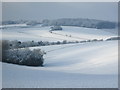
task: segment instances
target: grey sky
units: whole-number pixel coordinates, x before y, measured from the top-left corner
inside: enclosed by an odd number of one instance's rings
[[[33,20],[50,19],[67,18],[85,18],[96,19],[103,20],[116,21],[117,19],[118,13],[118,9],[117,2],[84,2],[67,2],[60,2],[56,3],[52,2],[20,2],[17,3],[13,2],[5,2],[2,4],[3,12],[3,20],[20,20],[18,19]]]

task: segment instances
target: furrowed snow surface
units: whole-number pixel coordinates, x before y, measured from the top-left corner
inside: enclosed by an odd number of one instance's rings
[[[44,63],[44,67],[32,67],[16,65],[14,64],[2,63],[2,75],[3,83],[2,81],[3,88],[117,88],[118,86],[118,42],[116,41],[97,41],[95,42],[91,42],[74,44],[54,45],[48,46],[34,47],[30,47],[31,50],[39,48],[43,50],[48,53],[44,56],[45,61]],[[65,40],[70,41],[74,41],[78,40],[80,41],[88,39],[105,39],[113,36],[117,36],[117,34],[109,32],[109,30],[105,30],[89,28],[76,27],[68,26],[62,26],[63,30],[64,31],[53,31],[53,33],[49,33],[50,27],[41,27],[21,28],[16,26],[15,29],[12,25],[12,28],[9,28],[2,30],[3,35],[3,39],[14,40],[29,41],[33,40],[38,41],[42,40],[43,41],[61,41]]]
[[[44,56],[45,60],[44,67],[32,67],[15,65],[11,64],[7,64],[3,63],[3,87],[6,88],[23,88],[21,87],[28,88],[76,88],[117,88],[118,86],[118,75],[117,77],[118,69],[118,64],[117,41],[106,41],[102,42],[88,43],[83,44],[63,45],[50,46],[40,47],[33,47],[30,49],[40,48],[43,50],[47,51],[47,53],[45,57]]]

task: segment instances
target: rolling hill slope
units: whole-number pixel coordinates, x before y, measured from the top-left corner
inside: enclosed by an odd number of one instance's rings
[[[32,50],[34,49],[38,49],[38,48],[43,50],[47,53],[44,57],[45,60],[44,67],[32,67],[16,65],[14,64],[2,63],[2,67],[3,83],[3,88],[117,88],[118,86],[118,41],[97,41],[95,42],[77,43],[71,44],[43,46],[39,47],[28,47]],[[21,28],[15,27],[17,28],[11,28],[5,29],[1,32],[3,32],[3,39],[13,40],[30,41],[32,40],[37,41],[41,41],[39,40],[52,42],[53,41],[61,41],[65,40],[70,41],[74,41],[78,40],[79,41],[91,39],[105,39],[114,36],[118,36],[114,33],[109,32],[109,30],[103,30],[99,29],[87,28],[68,26],[62,26],[63,30],[64,31],[53,31],[53,33],[49,33],[50,27],[39,27]]]
[[[62,26],[63,30],[61,31],[53,31],[53,33],[51,33],[49,32],[50,28],[51,27],[39,27],[41,26],[37,27],[39,26],[35,27],[22,28],[18,27],[12,28],[3,29],[2,31],[3,39],[15,40],[26,41],[34,40],[35,41],[61,41],[65,40],[70,41],[79,41],[91,39],[105,39],[112,36],[116,36],[118,35],[110,32],[109,31],[109,30],[96,29],[90,28],[77,27],[69,26]],[[113,31],[115,31],[114,28]]]
[[[88,43],[76,44],[62,45],[58,45],[39,47],[32,47],[31,49],[41,48],[41,49],[46,51],[47,53],[45,57],[44,55],[45,60],[44,67],[32,67],[15,65],[11,64],[7,64],[3,63],[3,87],[6,88],[6,87],[13,88],[35,88],[33,87],[42,88],[81,88],[117,88],[118,86],[118,74],[117,76],[118,70],[118,60],[117,55],[118,57],[117,48],[117,41],[106,41],[102,42],[98,42],[92,43],[94,42]]]

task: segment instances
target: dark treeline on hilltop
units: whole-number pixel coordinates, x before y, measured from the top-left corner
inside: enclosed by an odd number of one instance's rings
[[[98,20],[94,19],[90,19],[76,18],[61,18],[63,19],[59,19],[51,20],[45,19],[41,21],[34,21],[24,20],[10,21],[3,21],[2,23],[3,25],[12,24],[21,24],[26,23],[28,25],[34,26],[40,24],[43,26],[72,26],[83,27],[90,28],[105,29],[113,29],[117,27],[117,23],[109,21]]]
[[[47,20],[43,20],[42,24],[44,25],[42,26],[50,26],[54,25],[63,26],[74,26],[83,27],[90,28],[105,29],[111,29],[116,28],[117,24],[118,23],[107,21],[98,20],[92,19],[87,19],[75,18],[77,19],[69,18],[63,18],[63,19],[49,20],[45,19]]]

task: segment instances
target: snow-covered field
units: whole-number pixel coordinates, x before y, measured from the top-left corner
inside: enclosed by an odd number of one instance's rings
[[[77,41],[75,40],[79,41],[91,39],[105,39],[112,36],[116,36],[116,34],[112,33],[107,30],[96,29],[90,28],[77,27],[69,26],[65,26],[61,27],[64,29],[61,31],[52,31],[55,33],[51,33],[49,32],[50,28],[51,27],[39,27],[41,26],[37,27],[39,26],[35,27],[21,28],[16,26],[15,28],[11,28],[3,29],[2,31],[3,39],[16,40],[28,41],[33,40],[38,41],[42,40],[43,41],[61,41],[65,40],[70,41]]]
[[[43,50],[48,53],[44,56],[45,61],[44,63],[44,67],[32,67],[16,65],[12,64],[2,63],[3,70],[2,74],[3,76],[3,88],[117,88],[118,86],[118,42],[116,41],[96,41],[98,42],[77,43],[77,44],[55,45],[48,46],[34,47],[30,47],[30,49],[34,49],[39,48]],[[90,29],[78,27],[64,26],[62,31],[54,31],[54,33],[50,33],[49,31],[49,27],[42,27],[38,28],[38,27],[31,28],[5,29],[3,32],[3,39],[15,40],[22,40],[26,41],[29,40],[33,40],[40,41],[38,40],[51,41],[65,40],[72,41],[76,40],[97,39],[104,39],[108,38],[112,36],[117,36],[116,34],[109,32],[105,30],[95,29]],[[67,37],[70,35],[71,35],[71,37]],[[66,36],[67,33],[68,36]],[[58,34],[53,34],[56,33]]]
[[[107,41],[103,42],[89,43],[84,44],[66,45],[54,46],[36,47],[38,48],[42,48],[42,50],[48,51],[45,57],[44,56],[45,60],[44,67],[33,67],[23,66],[8,64],[3,63],[3,87],[12,87],[18,88],[25,87],[29,88],[30,87],[45,88],[43,87],[50,88],[58,88],[62,87],[69,88],[78,88],[76,87],[83,88],[117,88],[118,86],[118,79],[117,75],[118,71],[118,61],[117,56],[118,58],[117,47],[117,42],[115,41],[110,41],[108,42]]]
[[[59,71],[57,70],[59,70],[63,72],[77,73],[92,74],[117,74],[117,68],[118,60],[117,62],[118,56],[118,54],[117,41],[108,41],[110,42],[105,41],[104,42],[86,43],[79,44],[61,45],[56,45],[50,46],[36,47],[30,48],[33,49],[39,48],[41,49],[46,51],[44,52],[47,52],[46,56],[44,57],[45,59],[45,66],[47,70]]]

